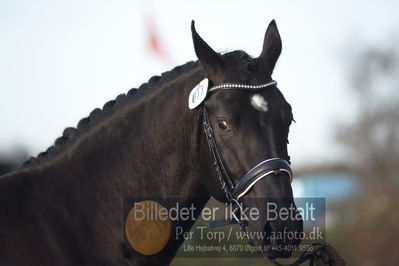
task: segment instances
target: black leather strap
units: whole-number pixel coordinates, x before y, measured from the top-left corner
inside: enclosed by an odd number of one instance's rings
[[[203,120],[203,127],[204,131],[210,151],[214,160],[214,166],[219,180],[222,186],[222,189],[225,193],[228,200],[230,202],[232,190],[234,189],[234,184],[227,172],[220,155],[214,138],[213,130],[210,124],[207,112],[205,107],[201,105],[201,109]]]
[[[313,243],[312,245],[314,249],[312,252],[304,251],[298,259],[293,262],[289,264],[282,264],[278,262],[274,259],[269,261],[271,261],[275,266],[298,266],[302,264],[307,261],[309,261],[309,266],[314,266],[315,264],[315,260],[318,258],[322,258],[322,256],[325,251],[325,244],[323,243]]]

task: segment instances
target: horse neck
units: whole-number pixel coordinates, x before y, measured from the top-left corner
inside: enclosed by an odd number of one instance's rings
[[[112,256],[123,253],[118,249],[123,241],[123,230],[125,221],[123,215],[125,198],[183,198],[181,205],[189,206],[197,198],[203,198],[202,206],[196,206],[201,209],[209,196],[201,180],[199,161],[199,153],[195,151],[198,125],[197,112],[188,109],[187,103],[190,90],[203,78],[202,72],[197,66],[195,69],[161,87],[148,92],[139,90],[131,103],[128,102],[118,109],[113,114],[98,122],[78,138],[67,148],[54,157],[34,167],[26,168],[0,179],[0,189],[9,194],[18,193],[19,188],[24,187],[24,200],[20,201],[22,213],[43,213],[41,221],[45,221],[46,213],[51,212],[53,217],[58,217],[56,225],[61,227],[63,221],[76,221],[65,225],[65,228],[74,228],[76,235],[81,235],[92,249],[105,241],[96,242],[92,239],[104,239],[108,246],[99,248],[105,256]],[[41,202],[33,209],[27,208],[25,202]],[[181,241],[173,241],[172,253],[177,251]],[[186,232],[194,222],[186,222],[183,226]]]
[[[56,180],[66,188],[71,185],[76,193],[76,183],[82,190],[86,187],[91,190],[96,187],[105,187],[109,190],[126,196],[130,195],[139,197],[148,196],[168,197],[172,196],[185,197],[187,192],[203,194],[197,184],[200,184],[197,163],[197,155],[195,150],[197,123],[196,112],[188,109],[187,104],[188,95],[191,89],[201,78],[201,72],[197,67],[182,78],[178,78],[164,85],[149,92],[139,90],[131,103],[126,103],[111,115],[98,123],[82,135],[69,147],[49,161],[24,171],[40,172],[41,180],[48,179],[50,185]]]

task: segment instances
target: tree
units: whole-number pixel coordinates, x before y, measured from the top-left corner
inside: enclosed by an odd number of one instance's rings
[[[359,53],[350,68],[349,74],[351,93],[355,96],[357,109],[356,121],[348,125],[343,126],[339,131],[338,138],[348,152],[348,158],[353,159],[354,170],[359,178],[359,197],[354,206],[355,220],[353,224],[339,229],[341,236],[347,240],[342,242],[351,250],[349,261],[355,265],[395,265],[399,260],[399,253],[395,251],[396,242],[399,237],[399,216],[398,212],[399,204],[399,79],[399,55],[396,48],[385,49],[379,48],[369,48]]]

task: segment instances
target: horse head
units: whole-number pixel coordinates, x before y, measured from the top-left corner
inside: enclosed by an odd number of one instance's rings
[[[218,176],[222,184],[227,200],[245,207],[256,207],[259,211],[258,219],[249,219],[245,225],[241,224],[248,233],[255,232],[261,232],[264,236],[253,237],[250,241],[254,244],[269,247],[264,250],[264,255],[271,259],[279,257],[289,257],[292,249],[280,247],[290,245],[298,245],[301,239],[287,235],[296,236],[303,232],[303,223],[294,203],[291,185],[291,176],[290,159],[287,149],[289,128],[293,118],[291,107],[277,87],[271,76],[281,51],[282,44],[276,24],[274,19],[269,25],[265,35],[262,51],[258,57],[254,58],[242,51],[235,51],[221,55],[214,51],[198,34],[192,22],[192,34],[196,54],[209,81],[209,89],[206,97],[199,107],[202,112],[205,129],[205,138],[207,138],[211,153],[210,157],[214,159]],[[210,178],[206,180],[208,189],[213,196],[220,198],[222,190],[217,182],[217,178]],[[281,209],[284,213],[291,212],[288,218],[280,215]],[[213,162],[208,160],[208,166]],[[243,222],[238,217],[237,222]],[[278,235],[282,237],[272,237]]]

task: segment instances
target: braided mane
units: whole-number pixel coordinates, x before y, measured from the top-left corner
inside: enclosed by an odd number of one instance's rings
[[[121,106],[129,100],[144,96],[146,94],[136,95],[137,90],[150,92],[159,88],[171,81],[179,77],[182,73],[191,71],[199,65],[197,61],[190,61],[169,71],[162,73],[161,76],[154,76],[150,78],[148,82],[143,84],[138,88],[132,88],[125,94],[118,95],[115,100],[111,100],[105,103],[102,109],[96,108],[90,112],[89,116],[81,119],[78,123],[76,128],[70,127],[65,128],[62,135],[55,140],[54,144],[45,151],[38,154],[37,157],[31,157],[26,161],[22,163],[21,168],[29,167],[38,164],[44,160],[52,158],[52,156],[60,152],[90,128],[106,118]]]

